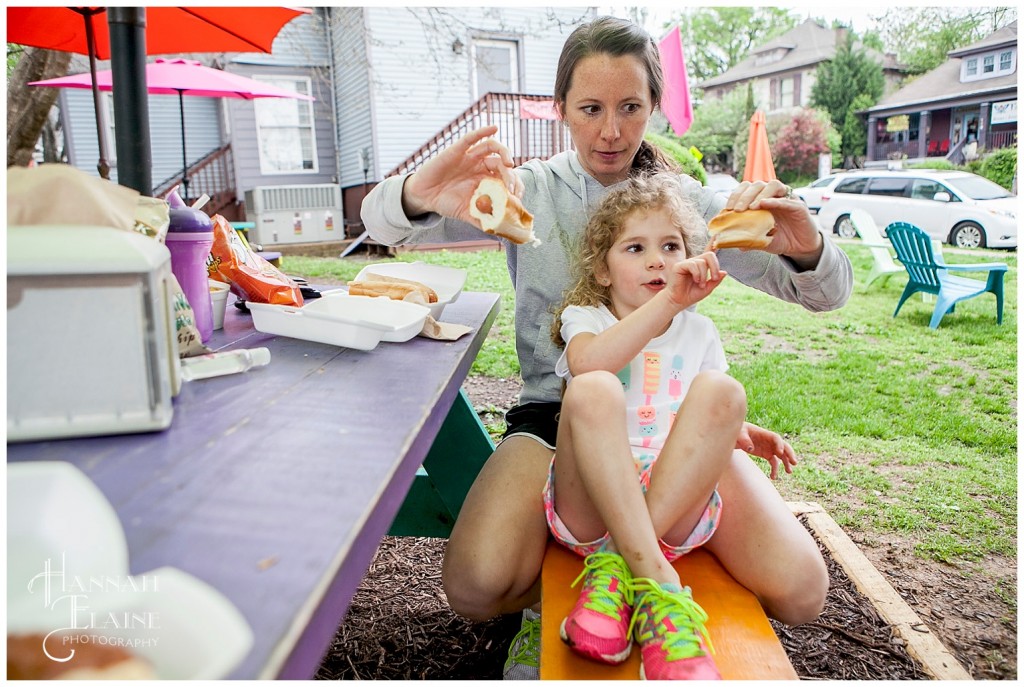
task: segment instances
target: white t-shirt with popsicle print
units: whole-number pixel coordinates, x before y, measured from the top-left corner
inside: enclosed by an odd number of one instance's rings
[[[653,339],[630,364],[617,374],[625,391],[627,429],[631,445],[635,451],[649,451],[656,455],[664,444],[670,427],[690,385],[698,373],[705,370],[727,371],[728,366],[717,329],[710,318],[688,310],[676,315],[665,333]],[[617,319],[606,306],[569,306],[562,313],[561,335],[566,344],[577,334],[584,332],[599,334],[617,323]],[[556,374],[572,383],[566,354],[564,350],[556,365]]]

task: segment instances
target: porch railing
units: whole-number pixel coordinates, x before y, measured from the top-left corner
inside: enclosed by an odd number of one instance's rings
[[[988,135],[988,143],[987,148],[994,150],[1017,146],[1017,131],[1001,131],[999,132],[990,132]]]
[[[473,104],[405,160],[388,172],[387,176],[411,172],[456,140],[473,130],[483,126],[495,124],[499,128],[495,138],[509,148],[515,164],[519,165],[530,159],[537,158],[545,159],[572,147],[568,129],[560,120],[526,118],[522,117],[520,105],[521,101],[551,101],[550,96],[507,93],[488,93]]]
[[[204,194],[210,196],[210,201],[203,207],[203,211],[211,215],[233,204],[237,197],[234,175],[233,158],[231,145],[227,144],[213,151],[189,168],[189,183],[187,204]],[[159,183],[154,190],[154,197],[162,197],[174,186],[183,182],[182,174],[179,173]],[[184,194],[184,189],[179,189],[179,193]]]

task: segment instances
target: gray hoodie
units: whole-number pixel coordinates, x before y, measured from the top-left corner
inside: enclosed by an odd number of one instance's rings
[[[516,345],[524,384],[519,403],[560,401],[561,381],[553,372],[561,351],[550,339],[553,310],[558,306],[571,278],[571,255],[591,213],[614,186],[605,187],[582,168],[575,151],[565,151],[545,161],[533,160],[516,169],[525,187],[522,204],[534,215],[534,230],[542,246],[506,244],[507,265],[515,290]],[[789,302],[798,303],[811,311],[828,311],[844,305],[852,290],[852,267],[846,254],[824,235],[824,250],[816,270],[798,272],[788,259],[761,251],[720,250],[718,256],[722,268],[741,282]],[[480,239],[480,230],[470,224],[428,213],[411,221],[403,211],[401,197],[405,175],[384,179],[362,202],[361,217],[372,238],[386,245],[444,242]],[[685,174],[680,176],[681,192],[694,203],[706,221],[715,216],[726,201]]]

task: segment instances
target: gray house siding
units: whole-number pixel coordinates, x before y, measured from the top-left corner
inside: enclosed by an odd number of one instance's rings
[[[342,187],[354,186],[379,177],[380,173],[373,145],[373,116],[370,82],[371,69],[367,55],[367,34],[364,23],[366,8],[334,8],[331,13],[331,34],[334,65],[334,83],[335,95],[338,106],[338,132],[340,183]],[[363,149],[367,149],[369,169],[365,179],[360,154]]]
[[[272,54],[250,53],[233,55],[228,70],[250,78],[274,76],[309,78],[312,90],[316,165],[316,171],[284,174],[265,174],[261,172],[256,122],[256,109],[251,101],[233,101],[228,104],[237,194],[239,199],[244,198],[245,192],[260,186],[322,184],[337,182],[336,136],[329,49],[326,28],[327,8],[318,8],[311,14],[298,17],[287,24],[273,41]]]
[[[358,100],[366,78],[370,101],[368,109],[374,136],[372,147],[375,152],[370,179],[374,182],[426,142],[474,102],[470,46],[475,39],[498,38],[519,41],[520,92],[546,94],[552,93],[555,68],[563,42],[574,27],[597,13],[593,7],[559,8],[481,8],[371,7],[361,9],[369,69],[348,72],[336,67],[334,76],[340,81],[339,92]],[[366,124],[349,123],[338,131],[343,170],[356,158],[358,148],[366,145]],[[331,26],[337,42],[357,42],[355,37],[336,36],[345,27],[358,28],[354,22],[340,21]],[[343,175],[342,186],[363,182],[361,169],[354,179]],[[464,45],[461,56],[451,48],[456,39]],[[355,114],[342,105],[347,116],[367,117],[365,109]],[[358,10],[336,8],[332,13],[334,17]]]
[[[98,144],[92,94],[88,89],[62,89],[59,99],[69,164],[97,177]],[[152,159],[152,179],[154,186],[182,170],[181,121],[178,97],[165,95],[153,95],[148,97]],[[220,105],[216,98],[186,96],[184,100],[186,145],[190,166],[222,145]],[[107,160],[111,167],[110,178],[117,181],[115,140],[111,129],[107,130],[108,153]],[[113,122],[110,94],[101,93],[109,124]]]

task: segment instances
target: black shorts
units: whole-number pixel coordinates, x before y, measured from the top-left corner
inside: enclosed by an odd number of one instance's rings
[[[506,438],[515,435],[526,435],[534,438],[553,450],[556,443],[559,416],[561,404],[557,402],[533,402],[516,406],[508,410],[505,415],[507,428],[502,438]]]

